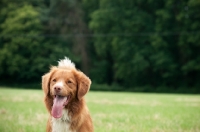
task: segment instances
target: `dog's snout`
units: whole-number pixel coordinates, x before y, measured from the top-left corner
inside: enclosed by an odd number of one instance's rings
[[[54,91],[57,93],[61,92],[63,87],[63,83],[61,82],[59,82],[55,84],[54,87]]]

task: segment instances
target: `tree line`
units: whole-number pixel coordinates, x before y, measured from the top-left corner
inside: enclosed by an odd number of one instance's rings
[[[126,1],[120,0],[62,0],[21,0],[14,1],[1,0],[0,6],[0,84],[27,84],[40,82],[42,75],[49,70],[50,65],[57,65],[57,61],[67,56],[75,62],[76,67],[84,72],[93,80],[93,90],[120,90],[143,91],[174,91],[199,92],[200,83],[199,79],[200,75],[200,2],[197,0],[184,0],[180,1],[168,0],[167,1],[143,0]]]

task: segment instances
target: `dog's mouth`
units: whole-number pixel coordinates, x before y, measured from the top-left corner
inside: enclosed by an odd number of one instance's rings
[[[54,118],[60,118],[62,115],[62,111],[64,107],[68,104],[70,97],[71,96],[66,96],[54,95],[53,105],[51,113]]]

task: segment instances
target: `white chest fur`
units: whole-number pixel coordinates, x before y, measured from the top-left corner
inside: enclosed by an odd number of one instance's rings
[[[63,114],[61,118],[57,119],[52,117],[52,132],[74,132],[70,130],[70,117],[68,115],[68,111],[67,110],[63,110]]]

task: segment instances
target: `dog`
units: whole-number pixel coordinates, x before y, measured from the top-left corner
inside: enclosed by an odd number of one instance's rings
[[[58,66],[52,66],[49,72],[42,76],[42,88],[44,92],[44,100],[47,110],[50,114],[48,121],[47,120],[46,132],[93,132],[93,125],[91,117],[87,106],[85,101],[84,96],[89,90],[90,89],[91,81],[84,73],[76,69],[74,64],[71,60],[66,57],[62,60],[58,61]]]

